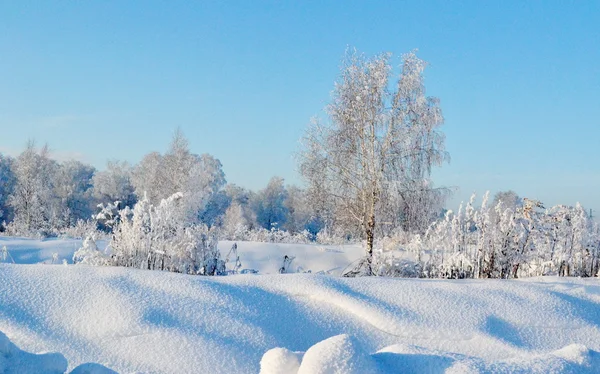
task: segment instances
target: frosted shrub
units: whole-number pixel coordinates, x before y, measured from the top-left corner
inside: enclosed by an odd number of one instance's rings
[[[597,223],[591,221],[582,207],[578,204],[574,207],[559,205],[546,210],[539,201],[525,199],[522,205],[506,205],[501,201],[493,207],[487,206],[488,196],[486,193],[480,209],[474,209],[474,195],[464,209],[461,206],[456,214],[449,210],[442,220],[434,222],[423,237],[414,237],[406,247],[418,253],[417,260],[420,264],[423,277],[462,278],[516,278],[520,277],[549,275],[590,277],[597,275],[600,265],[600,235]]]
[[[110,243],[112,261],[114,265],[152,270],[163,270],[188,274],[211,275],[218,275],[225,274],[225,262],[220,257],[215,233],[202,224],[185,224],[182,200],[183,194],[177,193],[166,199],[162,200],[158,206],[154,206],[145,198],[138,202],[134,207],[133,211],[122,211],[120,215],[121,221],[114,229],[113,239]]]

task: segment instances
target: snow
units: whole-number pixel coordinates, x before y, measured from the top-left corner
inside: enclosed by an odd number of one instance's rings
[[[285,348],[272,348],[264,354],[260,362],[260,374],[280,374],[297,373],[300,367],[300,362],[305,352],[293,352]]]
[[[34,372],[38,368],[43,368],[46,373],[64,373],[67,368],[67,361],[60,353],[51,353],[35,355],[21,350],[14,345],[1,331],[0,333],[0,372],[5,373],[15,373]]]
[[[48,372],[72,370],[77,373],[103,373],[109,368],[118,372],[191,373],[195,372],[260,373],[489,373],[597,373],[600,365],[600,282],[596,279],[544,277],[519,280],[443,280],[372,278],[348,279],[314,272],[342,267],[352,256],[350,247],[341,248],[342,253],[324,250],[316,246],[250,243],[238,242],[243,268],[258,268],[263,275],[238,275],[219,277],[202,277],[154,271],[81,265],[0,264],[0,329],[12,343],[0,334],[0,367],[6,372],[29,372],[42,372],[31,368],[42,365]],[[66,253],[71,242],[55,240],[56,249],[49,244],[2,238],[16,258],[32,262],[56,251]],[[284,254],[296,256],[300,266],[313,270],[313,274],[274,274]],[[231,243],[220,243],[226,251]]]
[[[238,245],[238,252],[242,265],[242,270],[255,270],[264,274],[276,274],[283,265],[284,255],[293,256],[292,267],[293,272],[324,272],[334,275],[340,275],[349,264],[363,256],[364,251],[360,245],[320,245],[252,242],[238,241],[219,241],[218,246],[224,259],[234,243]],[[52,264],[54,254],[59,255],[55,263],[60,263],[64,260],[71,264],[75,251],[82,247],[83,240],[77,239],[58,239],[54,238],[41,240],[0,236],[0,251],[5,245],[11,257],[4,261],[10,263],[14,260],[17,264],[36,264],[41,263]],[[99,249],[103,250],[108,246],[106,241],[100,240],[95,242]]]
[[[359,245],[322,245],[300,244],[272,243],[220,241],[218,247],[225,256],[233,244],[237,243],[242,269],[254,269],[263,274],[273,274],[278,273],[283,264],[284,255],[296,257],[291,263],[292,272],[305,272],[309,270],[313,273],[322,272],[334,275],[340,275],[349,264],[361,258],[364,254],[364,249]]]
[[[361,374],[374,373],[377,371],[375,362],[369,354],[361,348],[354,338],[343,333],[320,342],[310,347],[304,355],[299,369],[297,374]]]
[[[52,238],[40,240],[36,239],[21,238],[0,236],[0,250],[6,246],[10,256],[3,262],[15,262],[18,264],[35,264],[42,263],[51,264],[53,261],[53,255],[57,253],[57,259],[54,263],[61,263],[65,259],[68,263],[72,263],[73,254],[82,244],[82,240],[78,239],[62,239]],[[105,241],[97,241],[99,249],[105,249],[107,244]]]

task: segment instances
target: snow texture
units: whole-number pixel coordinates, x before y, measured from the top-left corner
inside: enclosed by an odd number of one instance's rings
[[[48,372],[71,370],[80,373],[96,373],[109,368],[118,372],[189,373],[209,371],[217,373],[350,373],[354,372],[369,373],[597,373],[600,365],[600,282],[596,279],[544,277],[521,280],[454,280],[365,278],[349,279],[320,274],[279,274],[206,277],[124,268],[77,265],[24,265],[0,264],[0,329],[12,343],[5,338],[1,340],[0,366],[6,372],[27,372],[24,365],[43,365]],[[267,269],[260,261],[270,249],[268,244],[245,247],[254,257],[252,266]],[[336,267],[337,257],[321,257],[321,269]],[[9,250],[16,246],[6,241]],[[245,243],[239,243],[242,255]],[[313,251],[327,253],[314,246]]]

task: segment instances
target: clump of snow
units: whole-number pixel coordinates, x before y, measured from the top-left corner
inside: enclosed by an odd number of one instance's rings
[[[285,348],[274,348],[267,351],[263,356],[260,362],[260,374],[284,374],[297,373],[300,367],[300,364],[303,354],[302,352],[293,352]]]
[[[304,355],[299,369],[297,374],[368,374],[377,372],[376,364],[370,356],[360,345],[354,338],[346,334],[342,334],[322,341],[309,348]]]

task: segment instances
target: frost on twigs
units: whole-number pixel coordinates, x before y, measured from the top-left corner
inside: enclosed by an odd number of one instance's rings
[[[279,269],[279,273],[282,274],[289,273],[293,272],[291,268],[291,265],[293,261],[295,258],[295,256],[291,256],[285,255],[283,261],[282,267]]]
[[[236,242],[232,246],[225,259],[225,264],[229,264],[231,260],[232,263],[233,261],[233,265],[232,269],[227,270],[228,275],[229,274],[237,274],[240,270],[242,266],[238,252],[238,247]]]

